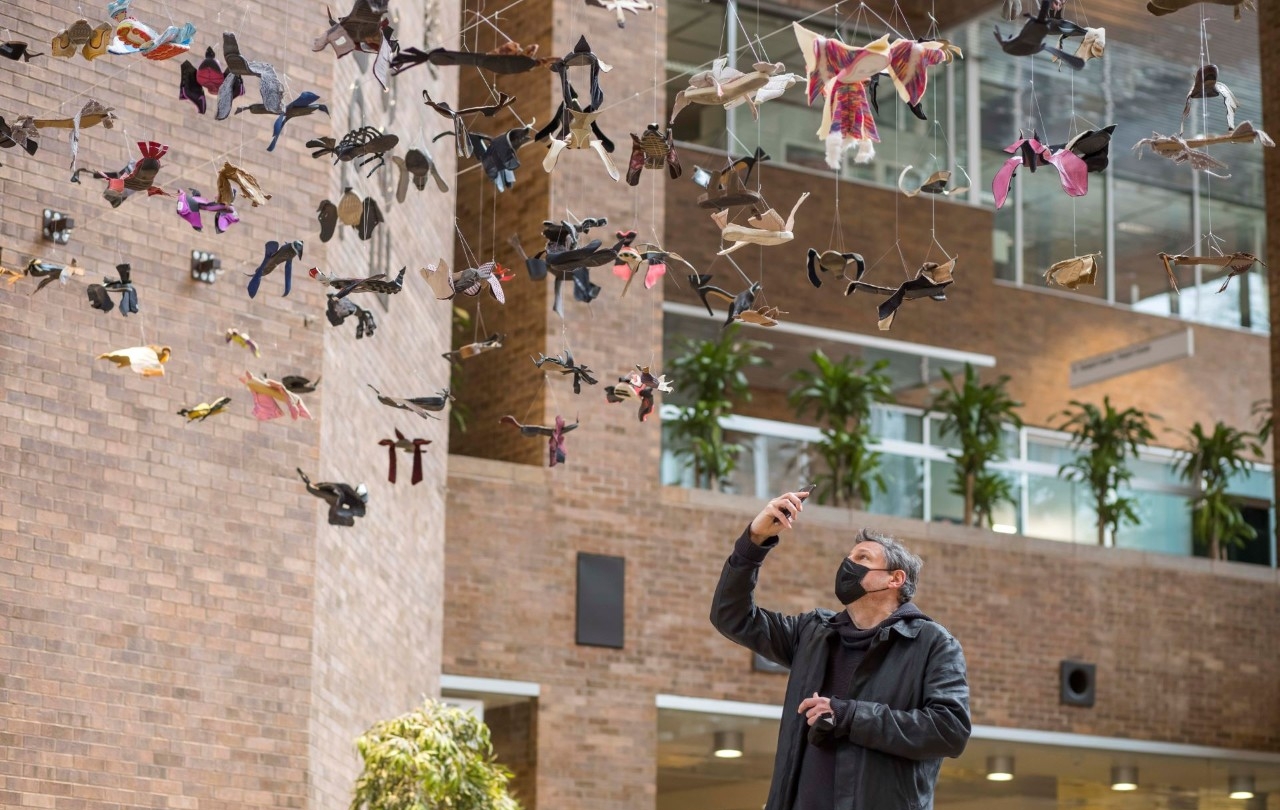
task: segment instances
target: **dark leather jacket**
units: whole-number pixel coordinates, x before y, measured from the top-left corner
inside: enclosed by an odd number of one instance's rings
[[[837,744],[834,810],[931,810],[942,757],[961,755],[971,733],[965,660],[959,643],[946,630],[908,603],[899,612],[904,618],[879,632],[854,675],[849,711],[841,712],[833,732]],[[745,532],[723,569],[711,610],[711,623],[729,639],[790,669],[771,787],[765,810],[790,810],[795,800],[803,747],[810,727],[796,709],[804,698],[821,691],[836,613],[822,608],[792,616],[757,607],[753,594],[761,562],[768,550],[777,544],[776,536],[756,547]]]

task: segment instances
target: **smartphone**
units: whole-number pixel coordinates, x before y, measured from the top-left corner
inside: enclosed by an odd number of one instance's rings
[[[817,487],[816,484],[810,484],[798,490],[799,492],[810,496]],[[793,517],[790,511],[784,507],[781,510],[789,519]]]

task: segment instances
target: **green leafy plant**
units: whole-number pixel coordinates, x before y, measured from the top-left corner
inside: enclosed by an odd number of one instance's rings
[[[494,760],[488,728],[471,712],[428,699],[421,708],[402,716],[376,723],[355,741],[364,765],[356,784],[350,810],[520,810],[520,805],[507,791],[512,772]]]
[[[451,345],[455,347],[467,342],[467,337],[471,322],[471,315],[459,306],[453,306],[451,322]],[[450,406],[450,420],[459,432],[465,433],[471,413],[470,408],[455,399]],[[464,382],[463,366],[460,359],[452,359],[450,373],[450,389],[456,396]]]
[[[1059,428],[1074,434],[1070,446],[1078,452],[1076,458],[1060,467],[1059,476],[1084,484],[1090,491],[1096,509],[1098,545],[1104,545],[1108,530],[1113,534],[1126,522],[1136,525],[1141,522],[1135,510],[1136,499],[1118,494],[1119,487],[1134,476],[1125,462],[1137,456],[1140,446],[1155,439],[1149,420],[1160,418],[1132,407],[1119,412],[1105,395],[1102,407],[1074,400],[1059,415],[1066,418]]]
[[[812,409],[815,419],[827,422],[822,431],[823,439],[815,448],[826,464],[827,472],[815,477],[817,502],[861,509],[871,500],[874,488],[886,492],[886,483],[879,472],[880,454],[870,449],[872,442],[869,420],[873,404],[893,401],[892,380],[883,370],[888,367],[888,360],[879,360],[868,368],[862,360],[846,356],[835,362],[818,349],[809,356],[816,370],[799,369],[790,376],[799,384],[789,393],[788,400],[799,419]]]
[[[733,324],[723,330],[718,339],[685,339],[676,357],[670,362],[679,402],[685,406],[680,414],[671,424],[669,431],[676,457],[688,459],[692,466],[696,486],[714,489],[721,488],[736,467],[741,445],[725,441],[721,418],[731,414],[736,404],[750,400],[751,396],[745,370],[750,367],[764,365],[768,362],[757,352],[771,348],[769,344],[740,337],[738,324]]]
[[[1256,538],[1256,530],[1245,521],[1239,505],[1227,492],[1232,476],[1243,471],[1248,474],[1250,469],[1245,457],[1246,451],[1257,458],[1262,458],[1262,449],[1255,439],[1255,435],[1218,422],[1211,433],[1206,433],[1198,421],[1188,434],[1188,447],[1181,453],[1177,466],[1180,476],[1200,491],[1191,501],[1193,509],[1193,537],[1198,544],[1208,546],[1210,559],[1222,559],[1227,546],[1242,547]]]
[[[955,463],[951,491],[964,499],[964,525],[992,525],[994,510],[1000,503],[1015,501],[1011,481],[998,473],[987,469],[988,465],[1003,459],[1002,437],[1006,424],[1020,429],[1023,422],[1015,410],[1023,404],[1012,399],[1006,388],[1010,378],[1004,374],[991,383],[981,383],[976,368],[966,363],[962,382],[946,369],[940,370],[947,386],[932,399],[928,411],[942,416],[941,433],[943,437],[954,436],[960,447],[949,452]]]
[[[1266,442],[1270,440],[1274,428],[1273,419],[1273,409],[1271,400],[1263,399],[1252,402],[1251,415],[1258,419],[1258,429],[1256,436],[1260,442]]]

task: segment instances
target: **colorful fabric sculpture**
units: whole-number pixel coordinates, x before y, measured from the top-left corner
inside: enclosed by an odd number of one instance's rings
[[[186,417],[188,423],[195,421],[203,421],[211,416],[224,412],[232,400],[228,397],[224,396],[212,402],[202,402],[192,407],[179,409],[176,414]]]
[[[114,38],[107,50],[114,55],[128,55],[138,53],[153,61],[162,61],[185,53],[189,50],[196,31],[195,25],[188,22],[181,26],[170,26],[160,33],[130,15],[129,8],[132,0],[114,0],[108,4],[108,15],[115,21]]]
[[[129,368],[136,373],[145,377],[164,376],[164,369],[163,364],[167,362],[171,354],[170,348],[166,346],[147,345],[118,350],[98,355],[96,359],[105,359],[110,361],[120,368]]]
[[[287,389],[280,381],[258,376],[246,371],[240,381],[247,386],[253,397],[253,416],[260,421],[274,420],[285,415],[280,403],[284,403],[288,410],[290,417],[295,421],[299,419],[312,419],[311,415],[300,397]]]
[[[553,467],[566,462],[565,441],[565,434],[579,427],[578,421],[568,425],[561,416],[557,415],[553,426],[533,425],[526,425],[519,422],[512,416],[507,415],[500,418],[500,423],[512,425],[518,429],[522,436],[533,438],[548,437],[549,457],[549,466]]]
[[[226,232],[232,225],[240,221],[234,206],[203,198],[196,189],[178,190],[177,196],[176,213],[197,231],[202,231],[203,227],[202,213],[208,211],[215,214],[215,231],[219,234]]]
[[[625,281],[621,295],[625,295],[634,279],[641,274],[643,265],[643,284],[646,289],[652,289],[666,273],[668,260],[675,260],[681,262],[692,271],[697,271],[680,255],[650,243],[640,243],[625,246],[618,250],[612,273]],[[621,239],[627,234],[620,232],[616,235]]]
[[[846,150],[855,149],[855,163],[867,163],[875,157],[874,144],[880,141],[868,96],[868,79],[889,67],[891,52],[888,34],[862,47],[854,47],[809,31],[798,23],[793,23],[793,28],[805,59],[805,70],[808,78],[807,99],[810,106],[820,97],[824,98],[822,122],[817,134],[826,144],[826,162],[829,167],[839,169]]]
[[[1033,173],[1040,166],[1051,166],[1058,172],[1063,190],[1071,197],[1084,196],[1088,190],[1088,167],[1084,159],[1067,147],[1055,150],[1040,143],[1035,133],[1029,139],[1022,136],[1003,150],[1014,155],[1006,161],[993,178],[992,189],[997,209],[1001,208],[1006,201],[1013,176],[1019,167],[1025,167]]]
[[[154,181],[161,167],[160,159],[168,152],[169,146],[152,141],[138,141],[137,145],[142,155],[141,159],[130,162],[125,168],[114,172],[103,172],[95,170],[76,169],[72,175],[72,182],[78,183],[80,172],[89,171],[94,178],[107,180],[107,186],[102,195],[113,208],[118,207],[136,192],[145,192],[149,196],[161,195],[172,196],[158,186],[154,185]]]
[[[259,347],[248,335],[235,328],[228,328],[225,333],[225,342],[229,344],[233,342],[247,349],[253,353],[256,358],[261,356]]]
[[[617,403],[637,398],[640,402],[638,414],[639,421],[645,422],[655,407],[655,392],[669,393],[673,391],[670,380],[663,375],[654,377],[649,368],[637,365],[635,371],[628,375],[618,378],[618,384],[605,387],[606,401],[610,403]]]

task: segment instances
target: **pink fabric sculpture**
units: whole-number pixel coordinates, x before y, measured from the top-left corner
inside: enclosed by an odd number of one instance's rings
[[[992,189],[997,209],[1001,208],[1006,201],[1012,179],[1019,166],[1026,166],[1031,173],[1041,166],[1052,165],[1058,172],[1063,189],[1069,196],[1076,197],[1084,196],[1088,192],[1087,165],[1083,159],[1067,148],[1054,151],[1040,143],[1036,134],[1029,138],[1020,137],[1003,150],[1015,156],[1006,160],[993,179]]]

